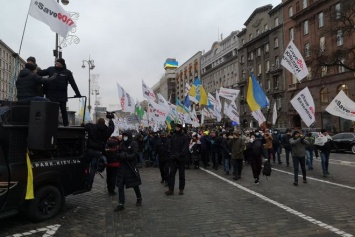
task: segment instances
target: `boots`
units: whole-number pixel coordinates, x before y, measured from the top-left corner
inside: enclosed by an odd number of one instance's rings
[[[169,189],[169,190],[164,193],[168,196],[174,195],[174,191],[173,191]]]
[[[137,198],[136,205],[137,206],[141,206],[142,204],[142,198]]]

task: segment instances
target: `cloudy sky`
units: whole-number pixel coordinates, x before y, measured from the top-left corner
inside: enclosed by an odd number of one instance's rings
[[[78,12],[80,16],[77,22],[77,30],[75,34],[80,38],[80,43],[69,45],[63,49],[63,57],[66,61],[67,66],[72,72],[82,94],[88,96],[88,68],[82,69],[82,60],[88,60],[90,56],[95,62],[96,67],[91,74],[99,74],[99,80],[101,105],[108,107],[118,103],[118,98],[116,86],[116,81],[136,99],[142,100],[141,80],[143,79],[151,88],[159,80],[164,73],[163,65],[166,58],[174,57],[181,65],[198,51],[208,51],[221,33],[226,37],[233,31],[242,29],[245,22],[255,8],[269,4],[277,6],[282,0],[225,0],[221,1],[213,0],[180,0],[176,1],[158,0],[70,0],[69,5],[63,7],[70,12]],[[38,64],[42,69],[54,64],[53,50],[55,45],[55,35],[47,25],[29,16],[20,56],[25,59],[30,56],[35,56]],[[0,38],[15,51],[19,51],[22,34],[29,6],[31,0],[2,0],[2,6],[0,10]],[[70,102],[70,109],[76,111],[79,107],[79,103]],[[69,95],[75,95],[69,86]],[[44,3],[51,0],[38,0]],[[92,96],[92,105],[94,104],[94,96]]]

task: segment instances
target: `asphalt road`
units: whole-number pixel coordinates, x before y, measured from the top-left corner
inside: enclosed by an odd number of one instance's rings
[[[221,166],[218,171],[201,169],[197,170],[191,169],[186,171],[186,186],[184,195],[165,196],[166,189],[160,182],[159,170],[155,168],[141,168],[141,174],[143,182],[141,187],[143,198],[143,207],[136,207],[134,191],[130,189],[126,191],[126,210],[120,213],[112,212],[117,203],[118,196],[110,197],[105,189],[105,180],[97,175],[93,190],[89,193],[67,197],[66,208],[56,218],[40,223],[31,223],[22,215],[0,221],[0,236],[76,236],[80,237],[89,236],[150,236],[154,237],[165,236],[204,236],[208,237],[221,236],[355,236],[355,155],[344,153],[331,153],[331,160],[329,169],[330,175],[323,179],[319,159],[314,159],[314,170],[307,172],[308,180],[307,184],[300,183],[298,187],[293,186],[293,168],[282,165],[274,165],[272,175],[267,179],[263,176],[259,185],[254,184],[251,170],[249,166],[244,167],[241,180],[234,181],[231,176],[225,175]]]

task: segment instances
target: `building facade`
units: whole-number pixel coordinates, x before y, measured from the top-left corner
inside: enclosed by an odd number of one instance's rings
[[[244,24],[246,26],[237,34],[239,41],[238,58],[239,62],[238,73],[239,77],[237,83],[240,90],[240,122],[243,127],[258,127],[257,121],[251,116],[251,112],[246,102],[248,79],[251,73],[253,73],[266,94],[270,103],[269,107],[262,110],[268,124],[272,123],[272,109],[275,103],[278,110],[278,118],[274,127],[279,128],[283,128],[287,126],[287,119],[286,96],[285,73],[280,63],[284,52],[283,33],[283,14],[282,3],[274,7],[271,5],[266,5],[255,9]]]
[[[286,72],[287,101],[289,101],[303,88],[308,87],[313,97],[315,104],[315,112],[316,122],[312,127],[316,129],[324,128],[333,132],[348,131],[353,125],[351,121],[336,117],[325,111],[325,109],[340,90],[343,90],[351,100],[355,100],[355,92],[354,74],[355,68],[354,63],[355,27],[349,27],[342,22],[355,22],[354,8],[352,6],[354,2],[351,0],[330,0],[326,1],[318,0],[283,0],[284,30],[284,41],[288,42],[292,39],[304,58],[310,74],[300,82],[290,73]],[[292,105],[288,102],[288,118],[290,127],[301,128],[306,128],[297,112],[293,109]]]
[[[171,103],[175,103],[176,98],[176,94],[175,71],[177,69],[167,68],[165,69],[165,73],[159,81],[151,88],[156,95],[159,93],[167,100],[171,102]]]
[[[9,96],[13,95],[13,100],[16,100],[16,90],[15,81],[13,77],[14,73],[16,60],[13,56],[15,52],[1,40],[0,41],[0,100],[4,100],[9,98]],[[19,66],[16,75],[18,75],[18,72],[24,68],[26,62],[21,58],[20,58],[19,62]]]

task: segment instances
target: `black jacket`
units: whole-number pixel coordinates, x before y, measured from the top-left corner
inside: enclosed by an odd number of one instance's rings
[[[50,67],[44,70],[40,70],[40,71],[36,73],[41,76],[45,76],[47,75],[51,76],[55,73],[57,73],[57,79],[51,83],[47,85],[44,86],[44,93],[46,94],[46,98],[54,102],[66,102],[68,97],[67,90],[68,83],[70,84],[76,95],[76,96],[80,97],[81,95],[72,74],[72,72],[65,67],[61,68],[57,67]]]
[[[141,184],[141,180],[139,172],[137,168],[135,167],[138,155],[138,146],[137,142],[131,139],[127,140],[129,141],[122,141],[120,144],[120,152],[118,158],[119,156],[120,167],[119,165],[118,172],[116,182],[116,186],[122,189],[125,185],[128,189],[129,188],[137,186]]]
[[[286,149],[291,150],[290,140],[292,137],[291,135],[287,134],[286,134],[282,136],[281,141],[282,147],[284,147]]]
[[[170,159],[170,149],[171,144],[170,143],[170,139],[168,138],[160,138],[157,143],[157,149],[159,160],[164,161],[166,161]]]
[[[104,151],[106,142],[113,132],[114,130],[114,124],[112,120],[109,120],[109,127],[104,124],[97,124],[89,123],[85,125],[85,129],[88,133],[88,135],[87,148],[99,151]]]
[[[54,77],[50,78],[43,78],[39,76],[27,68],[24,68],[24,69],[20,71],[18,78],[16,82],[17,94],[17,99],[20,100],[28,99],[32,97],[39,96],[43,96],[41,95],[42,85],[44,83],[46,83],[51,81],[54,82]]]
[[[222,153],[225,158],[230,158],[231,149],[230,148],[228,145],[228,140],[223,138],[222,139],[221,147],[222,149]]]
[[[181,161],[185,161],[187,158],[188,153],[189,155],[189,143],[187,135],[186,135],[181,131],[174,133],[171,138],[171,149],[170,147],[171,153],[171,157],[172,159],[176,159]]]
[[[213,153],[219,153],[221,148],[222,138],[218,136],[214,136],[216,137],[211,137],[210,142],[210,152]]]

